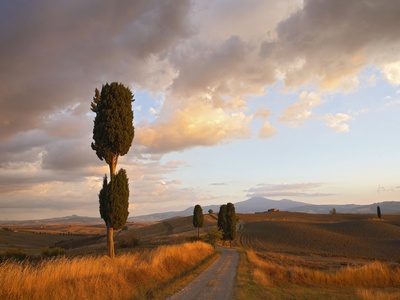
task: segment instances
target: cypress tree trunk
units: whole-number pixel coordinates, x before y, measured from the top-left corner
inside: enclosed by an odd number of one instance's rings
[[[114,246],[113,235],[114,229],[109,225],[111,224],[107,224],[107,244],[108,254],[110,258],[114,258],[115,255],[114,250]]]
[[[115,254],[114,247],[113,233],[114,229],[111,225],[112,224],[107,223],[107,244],[108,254],[110,258],[114,258]],[[117,162],[118,162],[118,155],[117,155],[113,157],[109,165],[110,173],[110,182],[115,178]]]
[[[114,156],[109,164],[110,174],[110,182],[112,179],[113,175],[117,174],[116,173],[116,168],[118,161],[118,156],[116,156],[118,155]]]
[[[199,226],[198,228],[198,241],[199,239]]]

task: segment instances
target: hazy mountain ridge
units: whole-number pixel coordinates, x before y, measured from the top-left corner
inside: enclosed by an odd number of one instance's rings
[[[352,213],[375,214],[377,211],[377,206],[380,206],[383,216],[385,213],[390,214],[400,214],[400,201],[389,201],[364,205],[349,204],[341,205],[332,204],[324,205],[318,205],[296,201],[286,199],[278,200],[272,200],[262,197],[254,197],[247,200],[235,203],[236,213],[248,213],[263,212],[273,208],[283,211],[296,212],[300,212],[316,214],[328,214],[334,207],[337,213]],[[180,216],[189,216],[193,214],[194,206],[181,211],[176,211],[152,214],[140,216],[130,217],[129,220],[138,222],[145,221],[157,221]],[[209,209],[211,209],[215,212],[219,212],[220,205],[210,205],[208,206],[203,206],[203,213],[207,214]]]
[[[262,197],[254,197],[247,200],[235,203],[236,213],[248,213],[263,212],[273,208],[283,211],[308,213],[315,214],[328,214],[334,207],[337,213],[372,214],[377,214],[377,206],[380,206],[382,214],[400,214],[400,201],[388,201],[366,205],[347,204],[343,205],[330,204],[326,205],[318,205],[286,199],[278,200],[272,200]],[[15,223],[22,224],[33,224],[44,223],[48,224],[57,223],[64,223],[87,224],[104,222],[101,218],[87,217],[73,215],[65,217],[37,220],[15,221],[0,221],[0,224],[11,224]],[[150,222],[170,219],[175,217],[188,216],[193,214],[194,206],[181,211],[173,211],[130,217],[129,216],[128,221],[139,222]],[[203,206],[203,213],[206,215],[211,208],[215,212],[219,211],[220,205]]]
[[[60,217],[36,220],[30,220],[12,221],[14,220],[8,221],[2,220],[1,219],[0,224],[40,224],[44,223],[49,224],[63,224],[67,223],[80,224],[96,224],[104,221],[99,217],[89,217],[73,215],[72,216]]]

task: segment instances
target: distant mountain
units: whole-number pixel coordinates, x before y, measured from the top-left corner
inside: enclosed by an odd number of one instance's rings
[[[377,206],[379,205],[383,214],[400,214],[400,202],[393,201],[391,202],[384,202],[367,205],[357,205],[353,204],[339,205],[334,204],[326,205],[317,205],[285,199],[281,200],[272,200],[261,197],[253,197],[247,200],[235,203],[235,208],[237,213],[251,213],[267,211],[269,209],[275,208],[282,211],[299,212],[318,214],[328,214],[334,207],[337,213],[355,213],[376,214]],[[173,211],[162,213],[158,213],[142,216],[130,217],[129,221],[143,222],[158,221],[181,216],[189,216],[193,214],[194,206],[181,211]],[[208,206],[203,206],[203,213],[206,214],[210,208],[215,212],[219,212],[220,205],[212,205]]]
[[[400,202],[398,201],[388,201],[384,202],[376,203],[370,205],[366,205],[352,209],[349,213],[369,213],[373,214],[377,213],[377,206],[380,206],[381,211],[383,216],[385,213],[390,214],[400,214]]]
[[[400,214],[400,202],[392,201],[388,201],[386,202],[376,203],[368,205],[357,205],[353,204],[341,205],[337,205],[333,204],[329,205],[314,205],[310,204],[302,206],[292,208],[287,211],[310,213],[321,214],[331,213],[330,212],[334,207],[337,213],[342,213],[365,214],[377,214],[377,206],[380,206],[383,215],[384,213],[393,214]]]
[[[310,205],[307,203],[299,202],[285,199],[281,200],[273,200],[267,199],[263,197],[253,197],[247,200],[235,203],[236,212],[241,213],[251,213],[267,211],[269,209],[275,208],[283,211],[288,211],[293,208],[305,205]],[[219,211],[219,206],[218,209]]]
[[[37,220],[12,221],[0,221],[0,224],[96,224],[102,222],[103,222],[101,218],[88,217],[73,215],[71,216],[61,217],[45,219]]]
[[[266,211],[272,208],[276,208],[280,210],[288,210],[292,208],[311,204],[300,202],[285,199],[277,201],[268,199],[261,197],[253,197],[247,200],[235,203],[235,208],[237,213],[252,213]],[[144,221],[148,222],[151,221],[158,221],[180,216],[189,216],[193,214],[194,206],[186,209],[182,211],[173,211],[162,213],[158,213],[147,215],[132,217],[129,218],[130,221],[135,221],[139,222]],[[220,205],[210,205],[208,206],[203,206],[203,213],[206,214],[211,208],[214,212],[218,212],[220,208]]]
[[[235,208],[237,213],[248,213],[263,212],[275,208],[282,211],[299,212],[317,214],[328,214],[334,207],[337,213],[370,214],[377,214],[377,206],[380,206],[382,214],[400,214],[400,201],[390,201],[375,203],[368,205],[357,205],[353,204],[339,205],[334,204],[326,205],[317,205],[285,199],[281,200],[272,200],[261,197],[253,197],[247,200],[235,203]],[[85,217],[73,215],[71,216],[38,220],[16,221],[0,221],[0,224],[55,224],[96,224],[104,222],[100,217]],[[181,211],[174,211],[138,216],[128,218],[128,221],[139,222],[148,222],[164,220],[182,216],[191,216],[193,213],[194,206]],[[206,215],[211,208],[215,212],[219,211],[220,205],[211,205],[207,206],[203,206],[203,213]]]

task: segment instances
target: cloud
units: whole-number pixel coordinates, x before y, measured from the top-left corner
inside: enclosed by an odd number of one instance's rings
[[[267,87],[282,83],[282,90],[302,89],[298,102],[283,110],[280,120],[292,126],[299,126],[311,118],[316,118],[338,132],[349,131],[348,122],[356,117],[350,113],[327,112],[317,115],[314,110],[323,104],[321,98],[322,92],[352,91],[365,79],[358,75],[367,67],[376,66],[390,84],[399,85],[400,37],[398,33],[400,5],[399,1],[287,1],[257,0],[245,2],[237,0],[197,1],[183,0],[173,1],[141,0],[132,2],[86,1],[57,2],[45,0],[38,2],[1,1],[0,6],[0,127],[0,163],[1,175],[0,194],[22,201],[40,197],[68,202],[69,195],[78,203],[96,201],[102,175],[108,168],[97,159],[90,147],[93,119],[89,109],[94,90],[106,82],[119,81],[129,85],[133,90],[162,95],[163,103],[149,103],[136,98],[137,111],[156,113],[149,122],[142,119],[136,123],[135,153],[127,155],[121,162],[129,168],[133,178],[141,180],[137,195],[143,203],[153,194],[164,201],[189,197],[196,199],[210,199],[211,195],[177,184],[180,178],[173,178],[174,166],[161,165],[161,156],[172,151],[181,151],[198,146],[214,146],[251,136],[250,126],[255,117],[264,121],[258,137],[267,138],[276,133],[272,121],[267,121],[270,115],[268,101],[253,115],[249,115],[252,96],[265,96]]]
[[[325,121],[327,126],[337,132],[349,132],[349,125],[344,122],[346,122],[354,119],[354,117],[348,114],[343,113],[329,114],[319,114],[313,113],[313,109],[323,104],[324,102],[317,93],[314,92],[308,93],[304,90],[299,97],[299,101],[293,104],[285,109],[282,114],[279,118],[279,120],[287,123],[293,127],[297,127],[303,125],[306,120],[311,119],[319,119]],[[358,112],[359,115],[363,112]]]
[[[3,45],[0,50],[0,88],[1,94],[0,129],[0,141],[12,138],[16,133],[41,127],[45,116],[62,109],[72,101],[83,102],[86,107],[91,98],[94,88],[107,81],[125,81],[129,77],[129,83],[143,87],[160,88],[160,83],[170,84],[171,71],[161,55],[180,40],[189,36],[191,27],[189,21],[190,1],[181,0],[173,3],[152,0],[121,3],[113,3],[105,1],[89,2],[71,1],[63,4],[50,1],[42,1],[38,3],[1,3],[0,16],[1,23],[0,36]]]
[[[262,108],[263,107],[259,107],[257,111],[254,115],[254,116],[259,118],[262,119],[267,119],[271,114],[271,110]]]
[[[240,112],[225,110],[221,108],[215,109],[210,104],[201,102],[194,105],[190,105],[180,110],[178,110],[166,120],[160,120],[148,126],[138,126],[137,134],[136,138],[138,143],[146,148],[146,152],[155,153],[164,153],[172,151],[177,151],[200,145],[205,146],[213,146],[230,140],[236,138],[247,138],[251,135],[248,127],[252,118],[247,116]]]
[[[299,97],[299,101],[293,104],[284,110],[282,114],[279,118],[280,121],[287,122],[291,126],[295,127],[303,125],[304,121],[308,119],[313,117],[312,109],[324,103],[323,102],[318,94],[313,92],[309,93],[302,91]]]
[[[254,1],[244,4],[240,1],[193,2],[182,0],[172,3],[152,0],[118,4],[101,1],[96,3],[75,1],[56,5],[50,1],[43,1],[39,4],[20,5],[16,3],[3,3],[1,7],[1,25],[0,36],[4,44],[0,51],[1,63],[0,98],[2,109],[0,113],[0,140],[9,140],[17,133],[43,127],[46,117],[75,103],[84,108],[93,95],[93,89],[106,81],[123,81],[136,88],[165,93],[168,89],[170,96],[159,112],[161,120],[146,127],[153,128],[158,123],[176,121],[170,115],[172,111],[190,109],[207,94],[214,109],[236,108],[240,114],[246,109],[246,96],[251,95],[264,95],[266,86],[276,83],[276,75],[280,73],[286,87],[298,87],[313,81],[326,90],[338,89],[349,90],[358,85],[357,73],[367,65],[377,65],[392,84],[397,82],[397,63],[400,59],[399,48],[400,39],[397,33],[399,4],[395,2],[371,4],[367,1],[305,1],[286,1],[278,4],[274,1]],[[307,115],[295,114],[293,123],[301,122]],[[59,128],[66,128],[60,121]],[[180,150],[185,145],[177,145]],[[188,147],[194,146],[191,140]]]
[[[261,53],[264,59],[275,59],[286,87],[297,87],[314,81],[321,89],[331,91],[341,87],[350,78],[354,78],[365,66],[372,65],[377,66],[399,61],[400,55],[398,50],[400,46],[400,39],[397,33],[397,29],[400,25],[398,14],[400,10],[400,3],[395,1],[385,2],[355,1],[329,1],[309,0],[304,2],[303,9],[298,10],[289,17],[278,24],[276,31],[277,35],[275,40],[263,42]],[[345,84],[345,89],[349,88],[348,84]]]
[[[260,129],[258,137],[259,136],[261,138],[268,138],[272,136],[276,133],[276,129],[274,127],[273,128],[269,122],[265,122],[262,128]]]
[[[389,82],[393,85],[400,85],[400,61],[398,61],[396,62],[390,63],[383,66],[382,68],[382,72],[385,76],[388,81]]]
[[[212,183],[209,185],[218,186],[224,186],[228,184],[224,182],[215,182],[217,183]]]
[[[255,187],[251,188],[247,190],[247,197],[322,197],[335,195],[330,193],[313,192],[309,191],[320,188],[325,184],[319,183],[296,183],[294,184],[260,184]]]
[[[286,18],[301,7],[302,1],[296,0],[288,0],[283,2],[279,2],[272,0],[256,0],[248,1],[244,7],[243,2],[239,0],[219,0],[215,1],[198,1],[194,2],[194,11],[193,22],[197,28],[201,29],[201,34],[212,40],[222,40],[230,36],[234,33],[240,36],[253,37],[273,31],[276,26],[281,20]]]
[[[347,114],[341,113],[337,113],[339,114],[331,115],[329,114],[321,117],[325,119],[328,127],[331,128],[337,132],[348,132],[349,130],[349,126],[348,124],[344,124],[344,122],[348,121],[353,120],[353,117]]]

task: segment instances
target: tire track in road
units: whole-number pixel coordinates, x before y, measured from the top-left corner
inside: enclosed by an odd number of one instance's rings
[[[223,299],[233,299],[234,295],[234,291],[237,269],[239,261],[239,254],[237,250],[220,247],[217,248],[222,254],[214,263],[194,280],[184,288],[182,290],[168,298],[171,300],[194,300],[205,299],[209,300],[216,299],[220,300]]]

